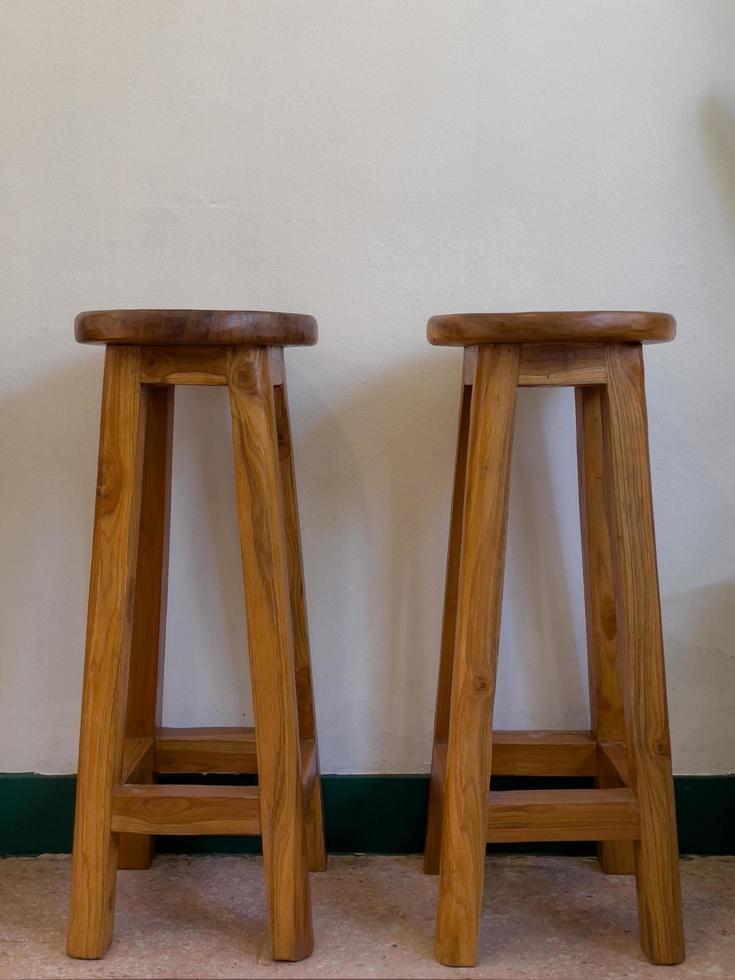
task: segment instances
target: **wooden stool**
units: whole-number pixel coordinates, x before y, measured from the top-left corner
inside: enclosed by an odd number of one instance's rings
[[[75,321],[78,342],[106,344],[98,472],[85,663],[67,953],[80,958],[101,958],[112,940],[116,868],[148,868],[152,857],[152,834],[211,834],[262,835],[271,956],[294,961],[309,956],[313,947],[308,871],[326,867],[320,783],[299,528],[282,347],[315,344],[318,331],[313,317],[278,313],[144,310],[81,313]],[[161,675],[164,641],[174,388],[176,384],[219,385],[229,387],[255,729],[168,729],[160,727]],[[258,786],[155,785],[157,773],[258,773]]]
[[[464,346],[464,374],[449,545],[424,871],[440,875],[436,938],[436,956],[443,964],[468,966],[476,963],[486,842],[598,840],[600,862],[605,873],[636,873],[641,947],[653,963],[676,964],[684,958],[679,870],[647,438],[642,343],[673,339],[675,320],[662,313],[542,313],[436,316],[428,323],[431,344]],[[491,732],[502,594],[510,461],[516,392],[516,386],[574,386],[576,398],[579,480],[590,677],[592,732]],[[490,775],[536,776],[595,776],[596,789],[488,792]]]

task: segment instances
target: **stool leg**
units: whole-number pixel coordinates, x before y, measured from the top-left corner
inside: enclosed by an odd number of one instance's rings
[[[126,698],[138,531],[143,437],[145,421],[140,391],[140,351],[133,347],[108,347],[105,359],[97,487],[86,644],[67,950],[70,956],[92,959],[102,957],[112,938],[117,860],[117,836],[110,831],[113,787],[121,780],[123,723]]]
[[[258,761],[261,827],[272,958],[283,960],[300,960],[312,953],[313,943],[306,848],[305,815],[289,590],[287,546],[273,392],[270,381],[267,348],[242,348],[232,351],[229,379],[236,481]]]
[[[602,416],[602,389],[598,386],[576,388],[577,444],[582,550],[587,628],[587,644],[589,671],[591,725],[598,742],[625,742],[624,713],[619,673],[618,646],[610,534],[607,513]],[[602,870],[608,874],[634,874],[633,846],[630,841],[602,841],[597,844],[598,857]],[[622,785],[622,781],[598,752],[601,766],[595,784],[600,788],[614,788]]]
[[[140,521],[125,733],[128,738],[154,739],[156,729],[161,723],[161,705],[166,613],[173,423],[174,386],[146,386],[142,389],[146,405],[146,424]],[[119,869],[145,869],[150,866],[154,851],[154,837],[142,834],[120,834],[118,864]],[[135,782],[146,783],[154,782],[152,748],[144,766],[135,775]]]
[[[289,591],[294,650],[296,687],[300,740],[314,740],[316,759],[316,774],[306,808],[306,842],[309,871],[325,871],[327,865],[321,785],[319,766],[307,612],[305,596],[302,553],[290,419],[285,376],[283,382],[273,388],[274,396],[283,497],[289,579]]]
[[[685,959],[677,840],[654,529],[650,479],[642,350],[640,345],[620,345],[607,348],[608,387],[603,403],[606,449],[610,471],[611,508],[614,532],[614,561],[618,624],[626,714],[626,739],[632,788],[639,801],[641,838],[634,844],[641,946],[652,963],[675,964]]]
[[[424,863],[424,873],[438,875],[440,862],[446,754],[449,731],[450,706],[456,630],[458,585],[461,551],[461,536],[463,519],[468,438],[472,385],[463,385],[460,409],[446,571],[440,659],[437,693]]]
[[[471,403],[462,545],[458,586],[456,638],[452,685],[435,950],[438,961],[446,965],[469,966],[476,962],[487,834],[488,797],[491,768],[492,715],[500,621],[507,519],[510,460],[519,360],[519,345],[479,346]]]

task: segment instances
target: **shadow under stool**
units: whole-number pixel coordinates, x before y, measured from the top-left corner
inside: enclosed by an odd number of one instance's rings
[[[654,964],[676,964],[685,958],[675,814],[649,464],[642,344],[674,339],[674,318],[660,313],[574,312],[435,316],[427,324],[430,343],[464,347],[464,371],[449,542],[424,871],[440,875],[435,954],[443,964],[470,966],[477,960],[486,842],[557,841],[596,841],[603,872],[636,875],[640,940],[643,951]],[[503,579],[513,425],[517,386],[570,386],[575,387],[579,478],[592,730],[584,732],[492,732],[492,724]],[[489,792],[490,775],[595,777],[595,788]]]
[[[73,957],[100,958],[112,940],[117,867],[146,869],[152,860],[153,834],[262,835],[271,956],[294,961],[310,955],[313,945],[308,871],[326,868],[321,794],[300,539],[283,351],[284,346],[315,344],[318,331],[313,317],[279,313],[222,311],[131,310],[81,313],[75,321],[76,340],[106,345],[84,679],[67,951]],[[255,728],[169,729],[161,728],[161,685],[165,626],[174,393],[174,385],[221,385],[229,390]],[[258,773],[257,786],[156,785],[158,773]]]

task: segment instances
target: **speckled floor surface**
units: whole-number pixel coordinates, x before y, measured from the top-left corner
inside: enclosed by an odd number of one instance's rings
[[[421,874],[419,857],[332,856],[328,873],[311,876],[317,950],[310,959],[298,964],[271,963],[264,955],[264,901],[260,859],[244,856],[160,856],[149,871],[119,873],[115,942],[102,962],[71,961],[64,954],[64,935],[70,864],[68,857],[13,858],[0,861],[0,978],[406,978],[617,978],[735,978],[735,858],[695,858],[682,861],[688,960],[677,968],[654,968],[644,960],[638,946],[633,878],[603,876],[592,859],[546,857],[496,856],[488,861],[479,966],[472,969],[448,969],[434,962],[432,946],[437,879]]]

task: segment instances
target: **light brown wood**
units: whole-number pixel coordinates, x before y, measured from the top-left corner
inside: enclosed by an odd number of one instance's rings
[[[98,472],[84,676],[67,951],[72,957],[101,958],[112,939],[117,859],[117,837],[111,831],[112,788],[121,781],[124,722],[138,535],[145,414],[140,392],[140,352],[134,348],[119,348],[106,351],[102,401]]]
[[[93,343],[147,346],[223,345],[274,346],[312,345],[317,341],[317,325],[315,319],[308,315],[262,311],[202,310],[107,310],[82,312],[75,318],[75,338],[80,343]]]
[[[311,871],[325,871],[327,864],[315,714],[311,668],[310,648],[294,462],[288,399],[282,353],[271,350],[269,354],[269,373],[275,368],[280,383],[273,391],[279,454],[280,472],[283,494],[283,507],[287,553],[290,607],[293,641],[296,689],[300,738],[314,741],[314,758],[317,777],[307,798],[306,821],[306,842],[308,866]]]
[[[75,326],[79,341],[110,343],[106,356],[88,634],[68,948],[71,955],[91,958],[103,955],[112,935],[116,863],[131,869],[150,865],[153,834],[262,834],[271,950],[275,959],[302,959],[313,947],[307,864],[320,869],[326,861],[299,527],[282,344],[314,343],[317,327],[310,316],[209,311],[118,311],[80,315]],[[259,737],[250,729],[169,729],[161,727],[161,672],[164,650],[174,386],[178,384],[229,386],[254,703]],[[158,773],[258,772],[258,787],[160,786],[154,783]]]
[[[579,386],[600,385],[606,381],[606,371],[605,348],[601,345],[579,346],[564,345],[524,344],[521,349],[518,385],[522,387],[553,386]]]
[[[648,343],[670,341],[675,337],[676,327],[674,317],[664,313],[633,311],[556,311],[546,312],[445,314],[432,317],[427,323],[427,336],[430,343],[438,345],[457,346],[536,343],[545,344],[574,344],[597,343],[616,344],[642,342]]]
[[[639,817],[637,801],[631,791],[624,789],[539,790],[490,792],[487,813],[487,842],[558,841],[573,841],[615,839],[634,840],[639,837]]]
[[[602,868],[616,874],[636,870],[642,948],[654,963],[679,963],[684,955],[678,861],[648,453],[641,342],[673,338],[674,319],[663,314],[567,313],[563,314],[477,315],[433,318],[428,325],[431,342],[464,345],[464,398],[472,391],[469,461],[464,463],[461,426],[446,593],[458,590],[456,632],[447,644],[446,606],[432,769],[425,869],[437,870],[437,841],[441,836],[440,885],[436,943],[437,958],[449,965],[472,965],[475,961],[484,850],[477,843],[476,812],[490,775],[560,775],[595,776],[595,790],[491,792],[486,800],[487,836],[490,841],[597,840]],[[466,471],[471,476],[475,417],[485,426],[510,427],[516,385],[576,386],[579,484],[588,640],[592,732],[486,732],[482,719],[491,717],[497,645],[498,583],[502,581],[502,534],[499,530],[500,488],[507,486],[507,447],[501,438],[475,476],[484,491],[483,516],[470,520],[470,502],[482,499],[469,476],[460,497],[456,494]],[[512,392],[505,377],[479,393],[488,360],[502,349],[516,351],[516,374]],[[482,562],[486,565],[469,588],[466,569]],[[486,589],[491,573],[494,577],[490,599]],[[443,811],[441,833],[435,817]]]
[[[610,743],[600,743],[599,750],[600,748],[599,763],[601,769],[604,766],[610,768],[614,774],[614,777],[617,781],[617,785],[624,786],[630,786],[630,772],[628,764],[627,753],[625,746],[620,743],[608,742]],[[612,774],[607,779],[612,780]]]
[[[125,738],[123,744],[123,760],[121,774],[121,782],[125,783],[129,782],[133,783],[142,781],[151,782],[147,774],[153,771],[153,758],[154,740],[149,738]]]
[[[606,486],[602,412],[603,389],[599,387],[577,389],[575,393],[580,520],[587,631],[587,648],[591,722],[599,741],[625,741],[625,731],[619,660],[610,532],[608,516],[608,492]],[[626,841],[599,841],[598,860],[603,871],[608,874],[632,874],[634,870],[633,847]],[[603,759],[596,782],[597,788],[611,788],[623,785],[616,773]]]
[[[450,706],[456,629],[458,585],[461,553],[467,454],[472,387],[464,383],[461,396],[446,571],[443,615],[434,731],[434,735],[424,860],[424,873],[439,874],[443,812],[446,745],[449,735]],[[474,360],[471,368],[474,379]],[[465,363],[469,359],[466,352]]]
[[[139,533],[125,731],[127,738],[141,737],[152,740],[161,715],[166,612],[173,435],[174,390],[146,386],[142,391],[146,417]],[[119,840],[118,867],[122,869],[145,869],[150,866],[154,851],[153,837],[122,835]],[[153,753],[146,755],[146,765],[125,781],[147,783],[153,782]]]
[[[153,785],[149,786],[127,785],[116,789],[113,794],[112,827],[113,831],[137,834],[193,835],[202,834],[237,835],[257,835],[260,831],[260,815],[257,786],[203,786]]]
[[[142,352],[141,379],[144,383],[154,385],[182,385],[223,386],[227,384],[229,349],[225,347],[164,347],[146,347]]]
[[[301,763],[304,795],[307,801],[315,789],[315,786],[318,775],[318,759],[316,749],[316,743],[314,739],[302,739],[301,744]]]
[[[479,348],[470,411],[464,512],[461,533],[462,546],[459,573],[449,735],[444,800],[436,942],[436,957],[445,965],[470,966],[476,962],[483,882],[487,812],[487,794],[491,769],[491,731],[504,566],[510,462],[519,356],[519,346],[487,346]]]
[[[641,839],[634,845],[641,943],[645,953],[653,963],[674,964],[684,960],[684,943],[669,730],[650,477],[642,350],[635,345],[608,348],[608,384],[602,404],[610,479],[616,610],[626,709],[626,733],[631,785],[640,805]]]
[[[154,770],[158,773],[225,773],[229,774],[258,773],[255,728],[229,728],[225,727],[197,728],[164,728],[158,728],[156,735]]]
[[[502,731],[494,730],[492,738],[492,775],[515,776],[557,776],[580,777],[597,775],[597,742],[589,731]]]
[[[261,822],[271,953],[275,959],[299,960],[310,954],[313,947],[305,827],[305,813],[294,664],[294,645],[291,621],[288,555],[275,413],[267,350],[241,347],[232,353],[229,382],[241,546],[246,599],[248,638],[257,742]]]

